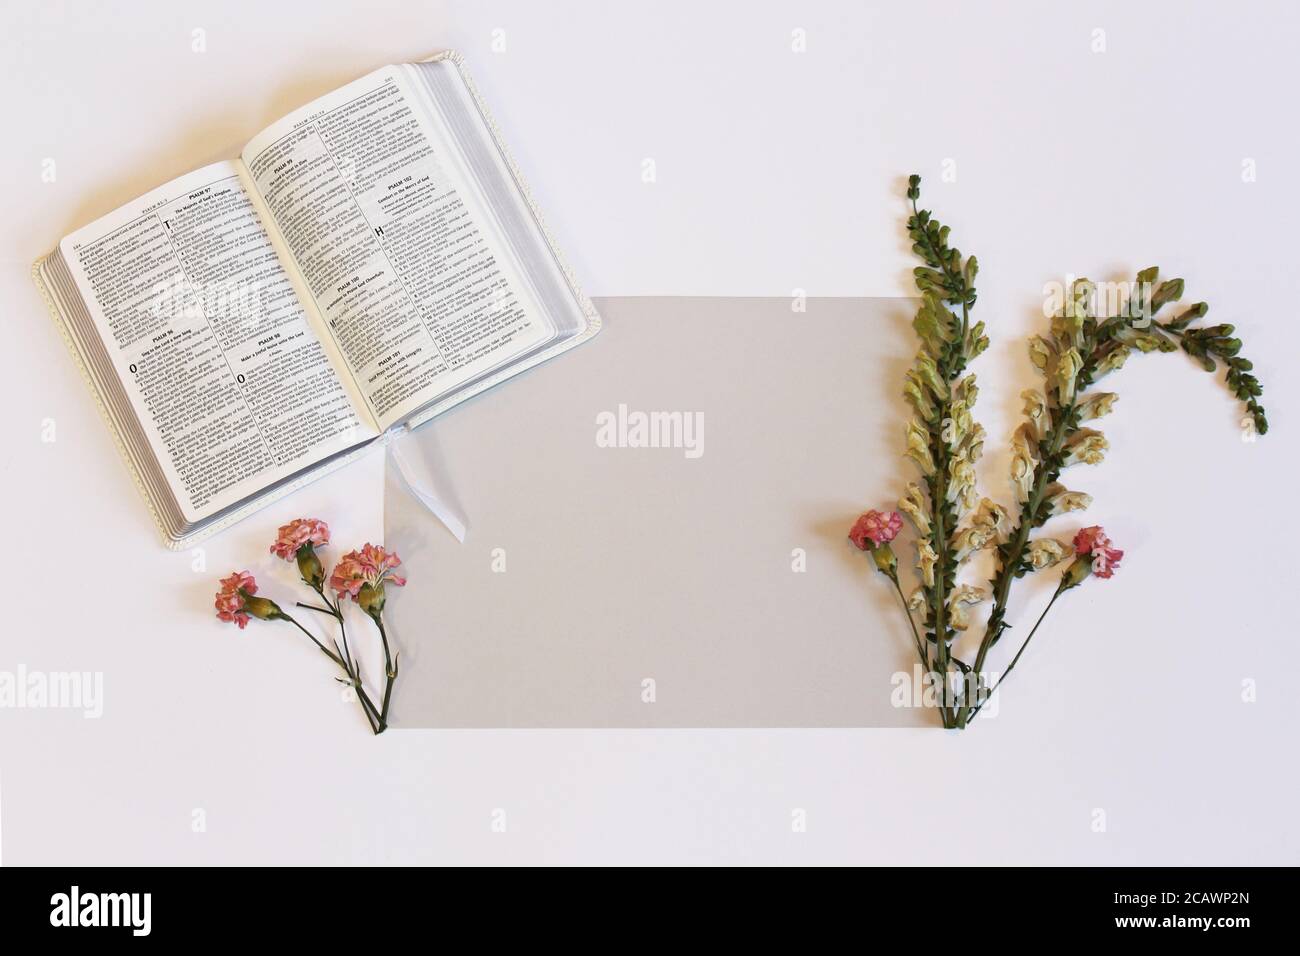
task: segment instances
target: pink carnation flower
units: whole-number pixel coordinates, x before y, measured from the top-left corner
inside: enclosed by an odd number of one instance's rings
[[[1092,557],[1092,574],[1104,579],[1112,576],[1124,554],[1122,550],[1111,547],[1112,543],[1101,526],[1092,526],[1080,530],[1073,539],[1077,555],[1087,555]]]
[[[849,532],[849,538],[859,550],[870,550],[868,540],[874,548],[892,541],[902,528],[902,516],[897,512],[884,513],[874,510],[870,510],[858,518]]]
[[[249,615],[245,609],[245,598],[257,593],[258,587],[252,575],[246,571],[237,571],[220,581],[221,589],[216,595],[215,605],[218,618],[223,621],[236,623],[240,629],[245,628],[249,620]]]
[[[388,552],[381,546],[375,546],[368,543],[361,550],[348,552],[339,561],[331,575],[329,584],[340,596],[346,595],[356,600],[362,588],[368,586],[373,590],[380,590],[386,582],[398,586],[405,586],[406,578],[391,573],[402,563],[397,554]]]
[[[270,548],[271,553],[287,561],[294,560],[300,548],[307,543],[317,546],[328,544],[330,537],[329,526],[323,521],[312,518],[298,518],[279,528],[276,541]]]

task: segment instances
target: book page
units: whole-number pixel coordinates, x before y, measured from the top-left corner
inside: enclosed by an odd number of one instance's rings
[[[319,461],[377,435],[362,420],[309,322],[253,204],[237,163],[217,163],[184,176],[65,238],[59,246],[154,452],[188,521],[199,520]]]
[[[506,244],[440,130],[424,115],[407,75],[398,67],[387,67],[301,109],[254,138],[242,154],[245,165],[285,241],[328,329],[379,425],[384,429],[460,384],[552,338],[556,333],[505,251]]]

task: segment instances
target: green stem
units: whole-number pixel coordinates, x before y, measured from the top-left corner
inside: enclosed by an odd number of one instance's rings
[[[890,577],[902,604],[903,609],[914,637],[915,644],[923,667],[927,673],[931,670],[924,644],[916,627],[911,611],[903,594],[896,573]]]
[[[296,619],[281,611],[280,618],[293,624],[313,642],[320,650],[343,670],[357,692],[366,717],[375,735],[383,731],[383,720],[377,721],[377,711],[365,692],[360,680],[359,671],[355,671],[344,659],[330,651],[313,635],[302,626]]]
[[[357,693],[365,714],[374,734],[378,735],[384,731],[385,727],[384,723],[378,719],[374,705],[366,693],[361,683],[359,672],[352,677],[353,686]]]
[[[1006,669],[1000,676],[988,693],[974,708],[965,719],[967,723],[973,719],[984,705],[993,695],[1006,677],[1012,670],[1024,652],[1035,633],[1058,598],[1067,588],[1059,585],[1056,591]]]
[[[315,589],[321,598],[331,609],[339,624],[343,651],[351,664],[357,692],[364,705],[373,716],[377,725],[374,731],[377,736],[387,728],[387,708],[385,703],[382,713],[374,704],[365,692],[360,673],[359,664],[351,656],[347,638],[345,616],[342,611],[342,598],[337,598],[332,602],[321,586],[316,586]]]
[[[1036,467],[1035,481],[1029,497],[1022,507],[1018,526],[1006,550],[999,549],[1001,562],[993,582],[993,604],[988,621],[973,667],[978,685],[988,652],[1006,628],[1005,615],[1011,586],[1023,559],[1031,531],[1039,525],[1037,518],[1046,489],[1055,478],[1059,469],[1058,459],[1062,446],[1071,433],[1069,425],[1074,409],[1074,402],[1055,409],[1052,429],[1047,440],[1047,450]],[[964,727],[971,716],[971,702],[968,698],[958,711],[956,723],[959,728]]]
[[[332,609],[324,608],[314,605],[301,602],[295,602],[295,606],[327,614],[331,616],[336,616],[335,612]]]
[[[351,655],[347,639],[345,619],[341,609],[341,600],[332,602],[321,584],[308,581],[308,585],[314,590],[325,604],[326,608],[314,607],[310,605],[299,605],[332,615],[339,623],[344,658],[351,669],[359,671]]]
[[[362,683],[359,669],[350,675],[355,689],[375,735],[383,733],[387,726],[380,713],[366,692]]]
[[[935,669],[940,679],[940,709],[943,726],[948,729],[956,726],[955,714],[948,704],[948,674],[950,659],[946,605],[950,558],[948,534],[956,529],[946,527],[946,483],[950,449],[942,436],[944,424],[951,416],[951,397],[940,405],[937,431],[931,433],[931,450],[936,462],[936,472],[930,486],[932,521],[932,543],[936,554],[935,577],[931,595],[936,651]],[[962,307],[962,329],[957,351],[951,363],[945,361],[940,369],[946,381],[951,383],[959,377],[965,366],[965,341],[969,328],[969,293],[964,275],[949,266],[947,259],[934,244],[927,229],[921,228],[921,240],[953,288],[959,290]],[[917,202],[914,198],[911,202],[915,218],[921,216]]]
[[[385,658],[386,683],[381,706],[380,721],[386,727],[392,691],[397,673],[397,669],[390,651],[390,647],[380,613],[375,613],[370,616],[378,628],[381,637]]]
[[[937,558],[933,569],[934,581],[932,592],[934,630],[936,641],[936,668],[941,679],[940,710],[944,728],[953,727],[952,714],[947,702],[948,692],[947,676],[948,672],[948,655],[946,609],[946,591],[947,541],[944,524],[945,496],[944,481],[947,464],[946,443],[938,441],[944,451],[931,488],[933,520],[933,536]]]
[[[342,666],[343,662],[339,657],[329,650],[313,635],[302,626],[298,621],[282,611],[280,613],[281,618],[291,623],[295,626],[303,633],[328,657],[337,664]]]

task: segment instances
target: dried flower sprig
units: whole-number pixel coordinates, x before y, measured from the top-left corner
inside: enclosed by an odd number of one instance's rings
[[[982,453],[986,430],[971,415],[978,391],[974,374],[966,374],[967,366],[989,345],[982,321],[972,324],[969,316],[977,300],[978,262],[950,244],[950,228],[918,206],[920,176],[911,176],[907,195],[913,208],[907,226],[914,253],[926,264],[913,270],[921,302],[912,324],[922,345],[905,379],[904,394],[915,412],[906,429],[907,454],[921,470],[923,485],[910,484],[898,506],[916,526],[919,570],[925,599],[914,594],[911,604],[924,608],[923,662],[933,681],[942,682],[949,669],[951,640],[967,625],[966,602],[950,603],[958,566],[986,543],[991,531],[1002,522],[1006,514],[988,499],[980,499],[976,487],[975,465]],[[940,703],[945,726],[953,720],[948,704]],[[969,521],[963,528],[960,521],[970,513]]]
[[[326,656],[343,670],[346,676],[344,682],[354,687],[371,728],[375,734],[382,733],[378,710],[368,696],[361,682],[359,672],[348,656],[335,645],[335,652],[329,649],[299,622],[271,600],[257,596],[258,586],[254,577],[247,571],[237,571],[221,580],[215,603],[218,618],[223,621],[234,623],[243,631],[251,618],[267,621],[281,620],[293,624]]]
[[[270,552],[283,560],[295,562],[304,583],[315,592],[325,607],[296,601],[296,606],[332,616],[338,625],[340,637],[335,646],[350,679],[358,690],[358,695],[376,734],[383,733],[387,722],[364,694],[359,662],[352,654],[347,635],[346,622],[340,600],[333,600],[325,590],[326,574],[315,548],[327,545],[330,540],[330,529],[324,521],[311,518],[298,518],[278,528],[276,541],[270,546]]]
[[[1198,361],[1212,375],[1216,370],[1215,356],[1222,360],[1227,368],[1226,383],[1231,392],[1243,402],[1254,429],[1260,435],[1267,434],[1268,426],[1265,410],[1257,400],[1264,390],[1252,371],[1254,363],[1239,355],[1242,344],[1240,339],[1233,337],[1235,326],[1226,323],[1207,327],[1188,328],[1191,322],[1205,316],[1209,306],[1201,301],[1167,323],[1155,323],[1155,327],[1178,339],[1181,348]]]
[[[372,620],[379,632],[385,657],[386,682],[380,712],[380,722],[386,725],[393,687],[398,673],[398,657],[391,650],[382,616],[386,601],[385,583],[400,587],[406,585],[406,579],[394,572],[401,562],[397,554],[367,543],[360,551],[347,552],[330,575],[330,587],[336,591],[340,603],[345,595],[353,599]]]
[[[353,688],[374,734],[379,735],[387,728],[390,703],[397,672],[397,657],[392,651],[381,616],[386,602],[385,583],[403,587],[407,581],[395,573],[401,558],[379,546],[367,544],[360,550],[346,553],[327,578],[316,549],[330,543],[330,527],[322,520],[301,518],[280,527],[270,552],[283,560],[295,563],[304,583],[315,592],[324,606],[297,601],[297,606],[335,618],[340,633],[331,650],[276,603],[257,595],[257,583],[248,571],[236,572],[222,581],[216,600],[217,617],[243,629],[251,618],[290,621],[347,675],[339,681]],[[350,597],[371,617],[379,631],[384,652],[387,681],[380,706],[376,706],[365,689],[359,662],[349,648],[343,604],[344,597]],[[337,596],[327,593],[326,584]]]
[[[1017,664],[1041,624],[1061,594],[1080,585],[1088,577],[1094,575],[1100,578],[1110,578],[1119,566],[1124,551],[1112,547],[1110,539],[1099,525],[1079,530],[1072,543],[1075,559],[1059,580],[1056,590],[1007,667],[987,692],[979,692],[978,684],[973,698],[964,702],[969,709],[965,712],[959,711],[960,727],[968,725]],[[1054,539],[1040,539],[1034,544],[1047,543],[1061,547]]]
[[[1054,595],[1011,663],[1013,667],[1058,596],[1091,576],[1109,579],[1122,556],[1098,526],[1079,532],[1071,548],[1052,538],[1030,536],[1051,517],[1088,508],[1092,497],[1060,484],[1061,471],[1078,464],[1100,464],[1110,446],[1101,431],[1085,425],[1112,413],[1117,397],[1113,392],[1087,392],[1097,381],[1120,368],[1133,353],[1185,351],[1213,373],[1217,357],[1227,364],[1227,387],[1245,404],[1250,426],[1261,435],[1268,427],[1258,382],[1231,325],[1192,327],[1209,309],[1203,301],[1162,322],[1160,311],[1183,297],[1183,279],[1159,280],[1156,267],[1140,271],[1122,308],[1106,317],[1098,315],[1096,287],[1086,279],[1073,282],[1051,320],[1050,333],[1029,339],[1030,358],[1044,378],[1042,388],[1023,391],[1025,420],[1012,437],[1011,481],[1018,512],[1014,526],[1006,509],[977,493],[975,468],[986,436],[974,419],[975,379],[965,368],[989,345],[982,323],[970,324],[978,265],[949,244],[950,229],[918,206],[920,176],[909,178],[907,195],[913,209],[907,223],[915,254],[926,264],[913,271],[922,301],[913,325],[922,347],[905,381],[904,393],[915,413],[906,430],[907,455],[921,468],[924,483],[909,485],[898,505],[916,527],[920,586],[902,602],[914,635],[918,634],[911,612],[921,613],[926,637],[916,639],[923,666],[940,693],[938,707],[944,727],[964,728],[988,698],[983,672],[988,652],[1008,627],[1005,618],[1012,583],[1026,574],[1047,569],[1075,554]],[[955,581],[959,566],[986,546],[996,548],[997,570],[990,584],[992,607],[975,660],[969,665],[952,653],[952,641],[971,624],[969,610],[989,597],[984,589]],[[890,577],[902,597],[895,564],[881,564],[879,540],[863,531],[870,512],[854,526],[854,545],[875,552],[877,568]],[[961,675],[961,690],[951,691],[950,675]]]

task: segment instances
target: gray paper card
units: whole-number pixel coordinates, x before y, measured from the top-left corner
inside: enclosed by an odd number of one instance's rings
[[[916,653],[894,591],[845,537],[854,518],[865,508],[891,506],[914,469],[902,456],[902,375],[914,354],[910,299],[614,298],[596,302],[606,327],[593,342],[456,408],[415,432],[415,449],[436,479],[439,493],[469,519],[463,546],[390,473],[387,487],[386,542],[400,553],[410,584],[392,593],[387,614],[402,658],[391,718],[395,727],[856,727],[931,726],[924,710],[897,704],[893,677],[912,670]],[[909,572],[914,550],[909,539],[895,544]]]

